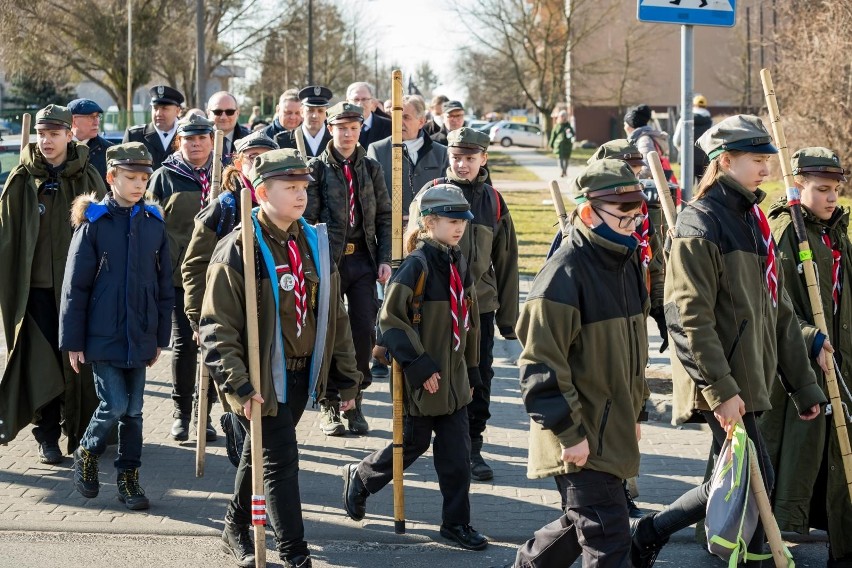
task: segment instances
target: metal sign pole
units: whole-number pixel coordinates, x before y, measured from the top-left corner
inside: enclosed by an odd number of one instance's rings
[[[682,25],[681,30],[681,110],[682,122],[680,155],[681,175],[679,180],[682,192],[682,199],[688,202],[692,197],[692,189],[694,177],[694,155],[693,151],[694,139],[694,119],[692,106],[693,90],[693,56],[694,40],[693,33],[694,29],[692,25]]]

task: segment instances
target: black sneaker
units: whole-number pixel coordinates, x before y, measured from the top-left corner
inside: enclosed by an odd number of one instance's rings
[[[453,525],[441,524],[440,531],[441,536],[454,541],[462,547],[469,550],[482,550],[486,548],[488,544],[488,540],[470,525]]]
[[[289,559],[283,558],[283,568],[312,568],[312,562],[310,556],[300,555]]]
[[[656,531],[653,521],[657,513],[650,513],[639,519],[631,519],[630,524],[632,540],[631,545],[631,560],[633,568],[651,568],[654,564],[659,553],[668,541],[668,537],[663,537]]]
[[[59,445],[55,442],[40,443],[38,449],[39,461],[44,464],[60,464],[63,458]]]
[[[255,557],[254,544],[250,536],[251,529],[249,525],[234,525],[226,521],[221,540],[221,549],[227,554],[233,555],[237,562],[237,565],[241,568],[255,568]]]
[[[118,472],[117,484],[118,488],[118,498],[129,510],[143,510],[149,508],[149,501],[139,484],[138,480],[139,476],[138,469],[134,468]]]
[[[644,516],[644,512],[640,509],[639,509],[634,500],[631,493],[626,480],[623,482],[623,486],[629,515],[630,518],[639,519]]]
[[[98,466],[99,456],[88,451],[81,446],[77,448],[74,453],[73,480],[74,486],[80,494],[87,498],[95,498],[99,493],[99,477]]]

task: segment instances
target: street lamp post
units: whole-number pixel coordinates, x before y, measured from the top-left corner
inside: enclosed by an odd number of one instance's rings
[[[308,0],[308,84],[312,86],[314,81],[313,76],[313,0]]]
[[[197,35],[196,44],[196,106],[201,106],[205,98],[206,88],[206,80],[204,71],[205,63],[205,40],[204,17],[204,11],[205,7],[204,0],[196,0],[196,31]]]
[[[127,0],[127,81],[126,86],[127,122],[126,126],[129,127],[133,125],[133,79],[132,56],[132,0]]]

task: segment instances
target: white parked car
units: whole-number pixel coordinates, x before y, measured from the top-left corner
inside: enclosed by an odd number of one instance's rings
[[[535,147],[543,147],[545,144],[545,138],[542,130],[539,126],[532,124],[501,121],[492,127],[490,131],[490,141],[493,143],[498,143],[505,148],[513,145]]]

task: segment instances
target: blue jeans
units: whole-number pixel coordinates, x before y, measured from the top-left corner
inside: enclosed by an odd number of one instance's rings
[[[125,369],[102,362],[92,363],[95,385],[95,390],[100,402],[91,419],[80,445],[88,451],[97,455],[103,454],[106,448],[110,433],[115,425],[118,424],[118,453],[114,465],[120,471],[141,467],[142,431],[142,415],[143,399],[146,371],[145,367]]]

